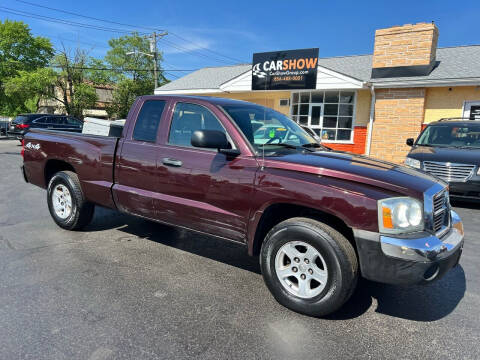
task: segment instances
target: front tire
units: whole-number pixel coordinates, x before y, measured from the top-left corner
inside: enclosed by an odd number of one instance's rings
[[[80,230],[91,222],[94,214],[94,204],[87,202],[83,194],[77,174],[71,171],[62,171],[55,174],[50,181],[47,190],[47,200],[50,213],[56,224],[61,227],[68,230]]]
[[[260,262],[265,283],[277,301],[286,307],[300,313],[312,316],[325,316],[337,310],[349,299],[356,287],[358,276],[358,263],[353,246],[344,236],[330,226],[312,219],[299,217],[283,221],[270,230],[266,237],[261,249]]]

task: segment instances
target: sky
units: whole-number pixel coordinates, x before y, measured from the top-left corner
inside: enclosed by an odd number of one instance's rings
[[[108,40],[113,37],[119,37],[130,31],[151,32],[155,29],[168,31],[168,35],[158,42],[159,49],[163,54],[163,68],[170,70],[166,76],[172,80],[192,70],[208,66],[232,65],[238,63],[250,63],[254,52],[319,47],[319,57],[371,54],[373,50],[374,34],[376,29],[405,24],[434,21],[439,29],[439,47],[480,44],[480,24],[477,17],[480,12],[480,1],[424,0],[394,2],[380,1],[339,1],[331,0],[303,1],[267,0],[261,1],[155,0],[78,1],[56,0],[2,0],[0,4],[0,19],[22,20],[28,24],[34,34],[49,37],[56,48],[64,44],[68,49],[83,48],[92,56],[102,58],[108,50]],[[33,5],[38,5],[124,24],[120,25],[98,21]],[[80,27],[54,21],[46,17],[102,27],[103,30]]]

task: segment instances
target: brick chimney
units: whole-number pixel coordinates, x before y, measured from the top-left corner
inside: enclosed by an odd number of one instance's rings
[[[435,60],[438,38],[438,28],[432,23],[419,23],[414,25],[410,24],[383,29],[376,30],[375,35],[375,41],[372,65],[372,78],[411,76],[421,76],[428,75],[435,65]]]

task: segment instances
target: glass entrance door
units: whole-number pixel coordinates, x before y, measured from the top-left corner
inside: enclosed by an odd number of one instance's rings
[[[323,118],[323,104],[319,103],[311,103],[309,108],[308,127],[309,127],[319,136],[321,136],[321,130]]]

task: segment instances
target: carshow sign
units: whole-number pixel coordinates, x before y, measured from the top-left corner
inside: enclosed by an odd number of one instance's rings
[[[272,52],[258,53],[253,54],[252,71],[252,90],[275,90],[298,89],[316,89],[318,57],[319,48],[309,49],[289,50]]]

